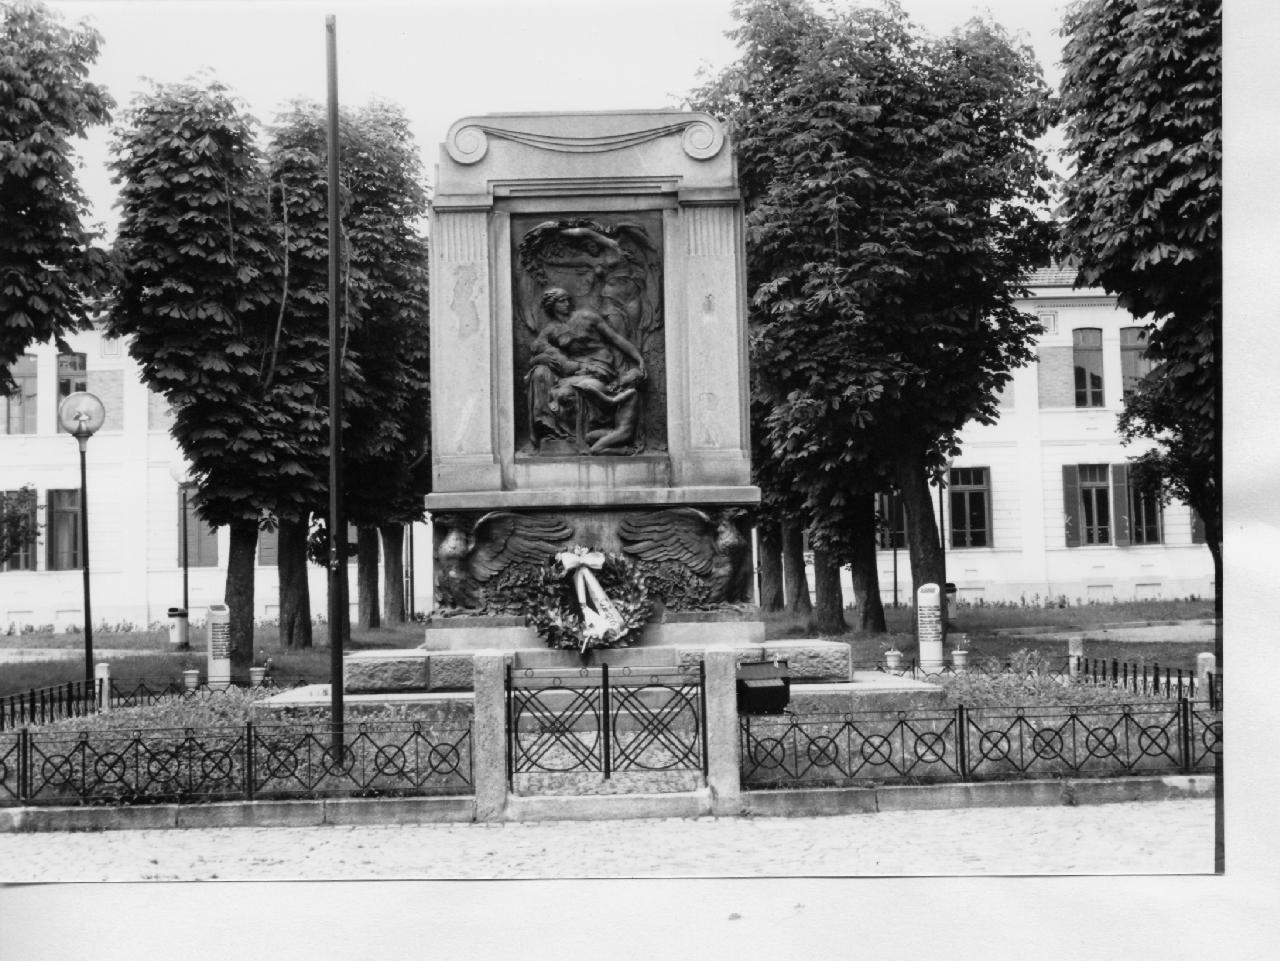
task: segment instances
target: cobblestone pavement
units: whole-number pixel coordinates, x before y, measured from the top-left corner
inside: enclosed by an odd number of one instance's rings
[[[530,879],[563,878],[923,876],[1212,873],[1214,866],[1214,804],[1211,798],[1071,807],[986,808],[793,818],[762,817],[343,827],[186,829],[0,835],[0,877],[3,881],[362,879]]]

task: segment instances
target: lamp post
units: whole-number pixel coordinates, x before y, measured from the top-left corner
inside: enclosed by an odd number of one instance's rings
[[[86,452],[88,440],[104,424],[105,410],[99,398],[90,392],[73,392],[61,401],[58,411],[59,425],[77,440],[79,449],[80,483],[81,554],[82,560],[85,646],[85,674],[86,690],[92,689],[94,680],[91,602],[90,597],[90,567],[87,498]]]
[[[181,500],[181,515],[180,526],[182,574],[182,610],[190,611],[189,598],[189,558],[187,486],[190,482],[190,473],[185,461],[181,459],[176,459],[170,463],[169,471],[178,486]]]

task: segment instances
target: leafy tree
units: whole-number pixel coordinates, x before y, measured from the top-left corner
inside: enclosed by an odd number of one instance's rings
[[[36,521],[37,494],[33,486],[25,485],[16,491],[0,492],[0,567],[21,551],[35,543],[39,527]]]
[[[1219,348],[1222,325],[1221,176],[1222,164],[1222,19],[1220,3],[1197,0],[1089,0],[1069,8],[1061,31],[1068,37],[1060,101],[1073,172],[1064,187],[1064,248],[1079,268],[1079,284],[1101,287],[1117,295],[1119,306],[1148,321],[1147,356],[1157,363],[1127,402],[1119,424],[1124,437],[1154,440],[1156,446],[1136,459],[1136,475],[1189,503],[1203,519],[1216,574],[1216,609],[1220,625],[1222,612],[1221,429]]]
[[[88,71],[97,58],[101,37],[85,23],[70,28],[44,4],[22,1],[0,4],[0,395],[16,389],[9,368],[32,342],[53,340],[64,350],[66,334],[88,327],[93,301],[108,278],[108,254],[93,243],[97,236],[82,224],[89,206],[77,180],[71,138],[83,138],[90,127],[109,121],[113,102],[104,88],[87,80]]]
[[[378,626],[377,569],[379,529],[386,540],[386,576],[390,619],[404,621],[403,581],[400,570],[402,523],[421,518],[429,477],[425,469],[428,410],[427,248],[419,229],[427,204],[416,148],[404,114],[396,105],[376,101],[357,110],[343,110],[340,120],[342,218],[345,268],[344,399],[344,505],[349,519],[359,526],[357,552],[360,620],[363,626]],[[282,288],[281,323],[287,316],[289,336],[282,348],[313,359],[317,390],[327,384],[327,133],[325,113],[319,104],[296,102],[277,120],[268,152],[277,227],[288,234],[287,281]],[[312,451],[307,466],[327,494],[327,447]],[[306,513],[281,518],[281,523],[305,531]],[[299,536],[292,563],[303,564],[306,538]],[[315,514],[325,514],[324,502],[310,505]],[[305,593],[305,576],[296,587]]]
[[[1047,128],[1049,97],[1033,55],[989,21],[974,21],[943,39],[923,36],[895,3],[820,14],[806,0],[753,0],[735,5],[740,60],[693,95],[694,104],[725,117],[734,139],[748,212],[748,285],[751,290],[756,399],[768,408],[766,447],[799,491],[820,529],[837,523],[847,496],[872,493],[890,478],[902,492],[909,523],[913,577],[917,584],[942,581],[942,555],[927,482],[955,451],[954,436],[969,421],[991,422],[997,414],[995,397],[1015,366],[1029,361],[1037,324],[1013,305],[1027,271],[1047,259],[1051,227],[1044,217],[1049,173],[1034,142]]]
[[[230,527],[231,541],[226,588],[235,667],[248,667],[252,658],[254,558],[259,526],[264,519],[309,505],[321,492],[302,462],[305,452],[325,442],[325,416],[316,394],[289,366],[305,366],[309,360],[275,352],[281,278],[269,213],[267,183],[255,144],[255,123],[221,83],[210,82],[155,85],[131,106],[113,144],[113,169],[120,187],[121,220],[115,245],[121,273],[108,318],[112,334],[130,337],[130,354],[140,365],[143,382],[166,397],[176,417],[172,432],[190,462],[198,487],[194,503],[208,524]]]

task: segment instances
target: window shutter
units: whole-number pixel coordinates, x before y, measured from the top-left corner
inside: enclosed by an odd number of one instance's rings
[[[278,530],[272,530],[260,529],[258,539],[258,566],[276,566],[278,553]]]
[[[1065,547],[1079,547],[1081,542],[1081,531],[1079,497],[1079,474],[1077,465],[1063,465],[1063,487],[1064,507]]]
[[[1200,514],[1194,508],[1190,508],[1191,512],[1191,539],[1193,544],[1202,544],[1206,543],[1206,534],[1204,522]]]
[[[1113,543],[1119,546],[1129,546],[1132,541],[1130,526],[1130,506],[1128,484],[1128,464],[1116,464],[1111,467],[1111,482],[1113,530]]]

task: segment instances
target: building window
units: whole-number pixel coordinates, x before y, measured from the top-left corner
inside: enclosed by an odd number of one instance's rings
[[[1080,465],[1079,470],[1079,481],[1081,512],[1081,527],[1083,544],[1107,544],[1111,542],[1111,528],[1108,465]]]
[[[23,355],[8,369],[16,385],[15,391],[7,397],[0,397],[0,411],[3,415],[0,419],[6,434],[34,434],[36,430],[36,419],[37,377],[36,358],[32,355]]]
[[[1155,365],[1146,355],[1148,331],[1145,327],[1135,326],[1120,328],[1121,351],[1122,389],[1123,397],[1127,400],[1135,390],[1138,383]]]
[[[21,490],[0,491],[0,539],[4,546],[0,558],[0,571],[22,571],[35,569],[36,498],[34,489],[28,487]]]
[[[183,523],[186,527],[187,551],[186,563],[188,567],[216,567],[218,563],[217,538],[216,529],[208,525],[198,514],[192,500],[196,487],[191,483],[180,488],[178,505],[180,521],[178,529],[178,566],[183,564]],[[185,490],[186,495],[185,502],[182,496]],[[185,515],[182,511],[185,503]]]
[[[1075,407],[1100,407],[1104,406],[1103,385],[1102,331],[1098,328],[1081,328],[1073,331],[1073,360],[1075,384]]]
[[[1161,544],[1161,517],[1160,502],[1156,491],[1142,488],[1130,482],[1128,486],[1128,501],[1131,544]]]
[[[87,391],[86,355],[82,353],[73,353],[69,354],[60,354],[57,359],[58,392],[57,397],[58,404],[71,393]],[[59,423],[59,431],[65,430]]]
[[[906,548],[906,527],[905,510],[901,497],[894,493],[882,493],[877,496],[877,541],[879,549]]]
[[[81,516],[79,490],[49,490],[47,504],[47,531],[46,538],[48,570],[72,570],[81,568],[80,536]]]
[[[1141,489],[1130,483],[1128,464],[1095,464],[1091,465],[1064,465],[1063,470],[1065,536],[1066,546],[1113,544],[1120,546],[1160,543],[1162,522],[1159,500],[1156,492]]]
[[[955,548],[992,546],[990,526],[990,493],[987,468],[981,467],[951,468],[949,477],[950,489],[950,518],[951,546]]]

